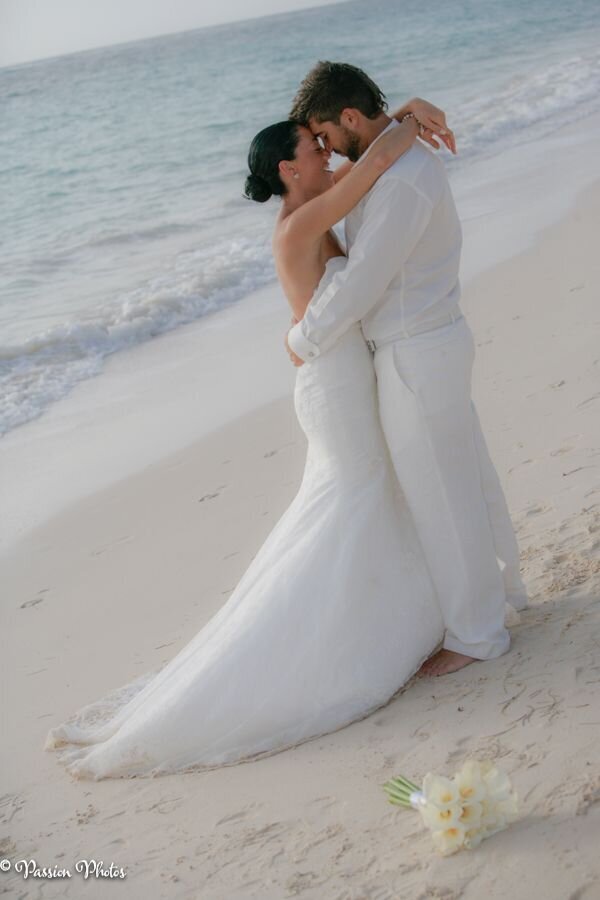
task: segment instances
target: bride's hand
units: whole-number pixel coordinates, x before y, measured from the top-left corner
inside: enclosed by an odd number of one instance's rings
[[[304,360],[297,356],[290,347],[288,341],[288,337],[286,333],[284,341],[284,344],[289,356],[292,363],[297,368],[304,365]],[[293,319],[295,325],[297,324],[297,320]]]
[[[440,145],[436,139],[436,135],[454,155],[456,152],[456,142],[453,132],[447,125],[445,112],[422,98],[413,98],[397,113],[404,114],[408,111],[412,112],[421,126],[419,137],[438,150]]]

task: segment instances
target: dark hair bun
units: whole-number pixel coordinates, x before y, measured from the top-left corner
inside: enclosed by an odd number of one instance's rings
[[[248,198],[262,203],[267,201],[272,195],[272,191],[269,185],[265,179],[255,174],[249,174],[245,183],[245,196]]]

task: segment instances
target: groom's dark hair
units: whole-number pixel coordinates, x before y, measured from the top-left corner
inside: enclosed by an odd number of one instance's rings
[[[350,64],[325,61],[320,61],[308,74],[302,82],[294,100],[289,117],[306,125],[312,117],[319,123],[327,121],[339,124],[342,111],[346,108],[357,109],[371,120],[388,108],[385,96],[380,89],[364,71]]]

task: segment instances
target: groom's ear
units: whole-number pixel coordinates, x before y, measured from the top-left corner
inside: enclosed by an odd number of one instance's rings
[[[340,125],[354,131],[359,127],[361,114],[359,110],[352,108],[344,108],[340,115]]]

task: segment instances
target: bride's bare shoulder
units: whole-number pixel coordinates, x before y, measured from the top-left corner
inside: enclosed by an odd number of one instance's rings
[[[287,267],[293,260],[293,243],[290,239],[289,235],[285,226],[285,220],[278,219],[272,237],[272,248],[273,254],[277,267]]]
[[[294,230],[289,228],[290,214],[284,216],[280,214],[276,222],[272,240],[272,249],[277,268],[285,270],[290,273],[301,273],[307,268],[314,267],[318,262],[320,255],[321,241],[310,240],[299,234]]]
[[[293,220],[293,212],[285,211],[281,209],[276,220],[273,236],[273,249],[277,249],[285,251],[290,244],[297,242],[297,237],[290,226]]]

